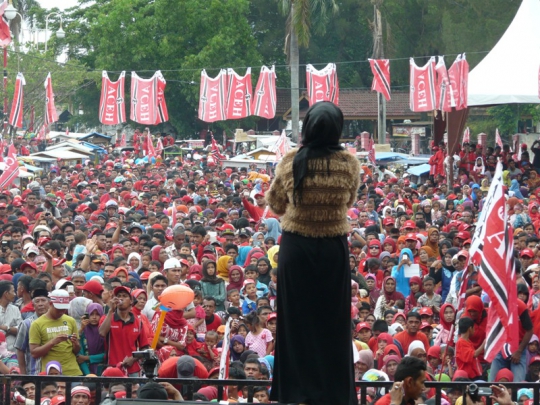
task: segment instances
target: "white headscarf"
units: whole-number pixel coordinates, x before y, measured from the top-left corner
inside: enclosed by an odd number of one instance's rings
[[[412,356],[412,352],[417,349],[420,348],[424,350],[425,352],[425,348],[424,343],[418,340],[414,340],[409,346],[407,356]]]

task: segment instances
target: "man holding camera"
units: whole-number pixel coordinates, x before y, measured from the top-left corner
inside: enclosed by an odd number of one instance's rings
[[[67,315],[70,301],[69,293],[64,290],[54,290],[49,294],[50,304],[48,311],[43,315],[31,323],[29,335],[30,352],[33,358],[41,358],[41,371],[45,371],[45,367],[48,362],[54,360],[61,363],[63,375],[74,376],[83,375],[77,363],[76,356],[80,350],[80,345],[76,322],[73,318]]]
[[[106,354],[107,361],[110,366],[115,366],[120,363],[127,368],[129,377],[138,377],[141,369],[139,364],[132,354],[135,351],[143,350],[148,348],[148,338],[144,330],[140,316],[136,316],[131,312],[132,304],[132,299],[130,290],[124,286],[118,286],[113,291],[113,298],[109,301],[110,310],[100,321],[99,334],[105,338]]]

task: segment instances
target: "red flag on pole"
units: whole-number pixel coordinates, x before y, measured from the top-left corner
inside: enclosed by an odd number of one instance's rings
[[[375,168],[376,166],[376,158],[374,144],[374,140],[372,137],[372,135],[370,135],[370,144],[368,152],[368,159],[372,164]]]
[[[373,75],[373,80],[371,90],[376,91],[383,94],[383,95],[388,102],[391,98],[390,75],[390,61],[387,59],[369,59],[370,64]]]
[[[518,349],[520,323],[518,311],[518,303],[513,252],[514,248],[513,229],[508,224],[508,214],[506,204],[502,174],[503,170],[502,162],[498,162],[496,169],[486,200],[480,215],[470,248],[471,259],[474,264],[479,267],[479,284],[488,295],[490,299],[486,332],[487,337],[484,357],[489,362],[493,361],[495,357],[501,350],[505,343],[509,344],[512,354]]]
[[[156,151],[154,147],[151,135],[149,131],[146,138],[147,142],[147,155],[149,159],[149,163],[151,158],[156,158],[157,156]]]
[[[120,148],[121,146],[122,148],[127,146],[126,135],[125,131],[124,133],[122,133],[120,144]]]
[[[452,110],[451,101],[451,88],[449,79],[448,74],[444,60],[444,56],[439,56],[436,68],[437,82],[436,86],[437,100],[437,109],[445,112],[449,112]]]
[[[267,66],[262,66],[254,95],[255,99],[253,113],[254,115],[269,119],[273,119],[275,117],[277,100],[276,91],[276,79],[275,68],[273,65],[270,70]]]
[[[155,150],[156,154],[156,156],[161,156],[162,153],[164,148],[163,145],[161,138],[159,138],[156,144]]]
[[[8,1],[4,1],[0,6],[0,47],[6,47],[12,42],[11,33],[9,25],[4,16],[4,12],[8,5]]]
[[[155,72],[155,79],[157,83],[157,118],[156,125],[168,121],[169,119],[168,111],[166,103],[165,96],[166,81],[164,77],[160,71]]]
[[[496,128],[495,137],[496,145],[500,146],[501,148],[503,147],[503,143],[499,132],[498,128]]]
[[[212,134],[211,137],[211,150],[212,156],[217,165],[223,160],[227,157],[221,153],[219,149],[219,147]]]
[[[57,121],[58,121],[58,117],[54,101],[54,93],[53,89],[52,84],[51,74],[49,73],[44,84],[45,89],[46,93],[46,102],[45,121],[45,125],[48,125]]]
[[[9,147],[7,155],[4,160],[5,166],[3,173],[0,176],[0,190],[4,190],[18,177],[19,173],[19,167],[17,157],[17,150],[12,143]]]
[[[23,114],[24,100],[23,87],[26,83],[24,77],[22,73],[18,73],[16,80],[14,94],[10,116],[9,121],[10,125],[16,128],[23,128]]]
[[[276,161],[280,161],[289,151],[290,149],[290,145],[287,137],[286,136],[285,130],[283,130],[279,138],[276,142],[273,149],[275,151],[276,155]]]
[[[99,115],[100,122],[105,125],[117,125],[126,122],[125,101],[124,91],[125,85],[125,71],[122,71],[117,82],[112,82],[109,78],[107,72],[103,70],[102,75],[102,85],[100,102]]]
[[[470,130],[468,126],[464,131],[463,139],[462,141],[462,145],[466,143],[470,143]]]

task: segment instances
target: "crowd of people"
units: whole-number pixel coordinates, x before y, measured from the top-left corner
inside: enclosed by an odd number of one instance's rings
[[[222,357],[228,356],[229,378],[268,381],[273,377],[277,316],[278,273],[282,229],[279,216],[267,205],[266,196],[273,184],[273,175],[255,167],[232,169],[213,160],[210,153],[200,152],[201,159],[195,161],[188,156],[136,162],[131,156],[104,156],[99,163],[89,161],[70,166],[60,161],[22,189],[14,186],[0,193],[0,374],[132,377],[141,376],[141,363],[131,353],[149,348],[156,333],[159,337],[156,350],[159,378],[217,378]],[[434,158],[431,178],[419,184],[412,182],[401,170],[362,164],[360,186],[352,207],[347,211],[351,299],[351,332],[356,380],[384,379],[399,382],[395,387],[420,385],[416,398],[432,399],[436,391],[424,389],[423,381],[537,382],[540,371],[539,269],[540,183],[536,165],[531,166],[525,147],[517,161],[506,148],[487,151],[466,144],[457,166],[457,179],[448,185],[441,164]],[[501,353],[491,365],[483,357],[489,299],[479,286],[477,269],[469,261],[469,250],[476,221],[485,199],[497,158],[504,163],[514,236],[518,282],[520,347],[515,353]],[[182,283],[194,290],[194,300],[186,309],[166,312],[164,325],[158,332],[159,298],[166,287]],[[182,399],[182,388],[167,384],[149,383],[133,391],[140,398]],[[65,382],[41,383],[41,395],[55,405],[65,403]],[[27,382],[12,386],[13,403],[34,403],[36,383]],[[72,405],[92,405],[96,388],[81,383],[71,390]],[[377,404],[394,404],[398,394],[369,389],[370,400]],[[246,402],[246,387],[229,387],[226,398],[232,402]],[[253,390],[255,399],[262,403],[270,402],[270,386],[263,382]],[[203,385],[194,396],[201,400],[217,400],[217,388]],[[105,402],[126,396],[126,386],[119,384],[108,387]],[[442,394],[444,403],[461,403],[461,391],[448,390]],[[230,353],[222,352],[227,321],[231,320]],[[532,403],[532,390],[522,389],[516,395],[521,404]],[[463,276],[468,284],[463,309],[457,306]],[[502,386],[497,386],[498,403],[505,404]],[[433,154],[445,159],[443,144]],[[319,349],[333,351],[331,341]],[[321,319],[318,328],[324,328],[326,320]]]

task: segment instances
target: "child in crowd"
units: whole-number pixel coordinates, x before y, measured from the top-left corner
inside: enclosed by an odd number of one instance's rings
[[[245,269],[244,273],[246,279],[251,279],[256,281],[256,285],[257,295],[259,297],[266,296],[268,293],[268,287],[264,284],[259,281],[258,280],[259,274],[258,269],[256,265],[248,265]]]
[[[277,268],[273,268],[270,273],[271,279],[271,280],[268,286],[268,295],[272,307],[275,308],[275,303],[277,296],[277,278],[278,270]]]
[[[430,307],[434,313],[439,313],[442,302],[442,297],[434,292],[435,286],[435,281],[432,277],[426,276],[428,277],[424,277],[423,282],[424,293],[418,300],[418,305],[421,307]]]
[[[246,347],[247,349],[255,351],[260,358],[271,354],[274,348],[272,333],[267,329],[262,327],[259,316],[254,310],[247,315],[245,320],[250,331],[245,339]]]
[[[374,258],[369,258],[371,259],[366,260],[363,270],[363,276],[365,277],[369,274],[374,274],[376,281],[376,288],[381,289],[384,278],[384,272],[380,269],[381,263],[378,259]]]
[[[206,333],[206,326],[205,319],[206,315],[204,310],[201,304],[203,300],[203,296],[201,291],[197,289],[194,292],[194,296],[193,303],[195,307],[195,317],[187,320],[188,324],[192,325],[194,329],[197,334],[202,334]]]
[[[241,292],[244,296],[244,300],[242,306],[242,311],[244,315],[246,315],[253,311],[255,311],[257,307],[256,303],[257,297],[257,292],[256,285],[254,280],[250,278],[246,278],[244,282],[244,286]]]
[[[243,303],[240,297],[240,293],[238,289],[232,289],[228,291],[227,292],[227,300],[228,306],[227,304],[227,309],[232,307],[237,308],[241,310],[242,308],[242,303]]]
[[[473,343],[470,341],[470,337],[474,335],[474,322],[471,318],[465,317],[459,318],[458,327],[458,332],[460,336],[456,345],[456,355],[457,371],[462,370],[466,372],[469,379],[473,381],[480,379],[482,379],[482,368],[478,360],[478,356],[484,351],[484,344],[483,344],[475,350]]]
[[[207,331],[205,337],[205,342],[201,346],[198,351],[201,357],[205,358],[211,361],[216,365],[219,364],[219,353],[216,347],[219,340],[218,332],[214,331]]]

